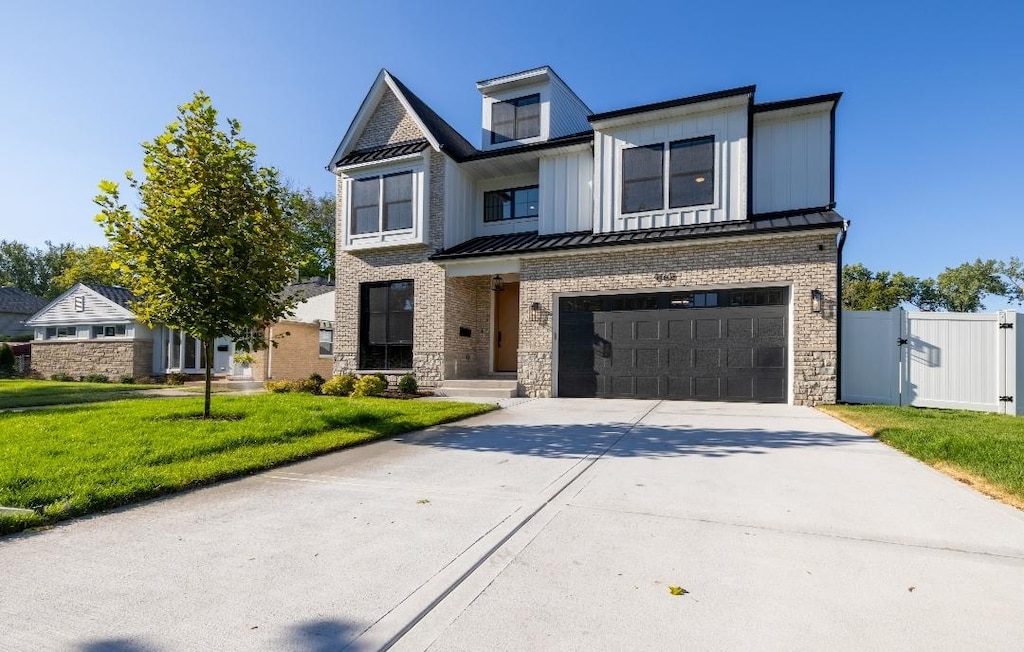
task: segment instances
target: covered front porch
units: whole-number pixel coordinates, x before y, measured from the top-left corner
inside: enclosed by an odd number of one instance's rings
[[[158,326],[154,331],[154,345],[153,349],[154,361],[153,369],[156,374],[179,373],[192,375],[205,373],[207,364],[206,353],[201,341],[179,330],[162,326]],[[221,376],[235,375],[234,344],[229,338],[218,338],[214,344],[214,353],[211,370],[214,375]]]

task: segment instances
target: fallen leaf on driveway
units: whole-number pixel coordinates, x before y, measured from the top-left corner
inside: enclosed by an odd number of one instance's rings
[[[677,596],[684,595],[690,592],[682,587],[678,586],[669,586],[668,588],[671,595]]]
[[[417,504],[425,505],[430,503],[430,501],[431,500],[423,498],[425,499],[421,499],[417,500]]]

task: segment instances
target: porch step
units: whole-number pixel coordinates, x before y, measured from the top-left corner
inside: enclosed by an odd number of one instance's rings
[[[460,397],[513,398],[517,396],[518,380],[478,379],[467,379],[463,380],[447,380],[434,390],[434,395],[449,397]]]

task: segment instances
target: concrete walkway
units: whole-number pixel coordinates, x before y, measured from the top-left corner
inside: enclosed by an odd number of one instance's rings
[[[863,650],[1019,650],[1024,631],[1024,516],[811,409],[775,406],[552,399],[528,401],[472,420],[328,456],[222,485],[75,522],[42,533],[0,538],[0,647],[6,650],[369,650],[390,647],[396,650]],[[688,592],[674,597],[670,585]]]

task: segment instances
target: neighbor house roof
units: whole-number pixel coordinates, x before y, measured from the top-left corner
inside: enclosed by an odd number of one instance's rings
[[[460,244],[431,256],[431,260],[442,261],[482,257],[508,255],[633,244],[644,244],[727,236],[776,233],[839,227],[845,222],[844,218],[832,209],[810,212],[780,215],[761,219],[732,221],[666,228],[603,233],[595,233],[588,231],[549,235],[541,235],[536,232],[519,233],[479,237]]]
[[[84,283],[82,284],[104,297],[123,307],[130,309],[130,303],[139,299],[131,291],[123,287],[113,286],[95,283]]]
[[[335,287],[334,283],[330,280],[317,277],[298,282],[287,286],[283,291],[283,297],[288,298],[296,297],[301,301],[333,291]]]
[[[33,315],[47,305],[47,300],[15,287],[0,287],[0,312]]]

